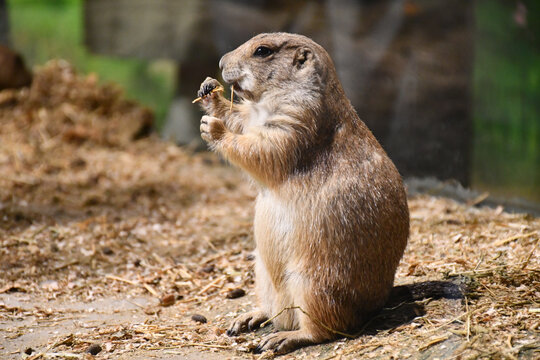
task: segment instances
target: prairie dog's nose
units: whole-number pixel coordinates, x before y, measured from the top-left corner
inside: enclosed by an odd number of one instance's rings
[[[219,67],[221,71],[223,68],[223,60],[224,56],[222,56],[219,61]]]
[[[224,65],[225,67],[226,57],[227,57],[229,53],[228,53],[224,55],[223,55],[219,61],[219,66],[220,70],[223,70]]]

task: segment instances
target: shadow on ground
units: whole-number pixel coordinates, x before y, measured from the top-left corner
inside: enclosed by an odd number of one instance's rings
[[[380,331],[389,330],[411,322],[417,317],[425,315],[426,311],[424,306],[426,301],[445,299],[455,300],[463,298],[466,290],[465,284],[448,281],[425,281],[411,284],[396,286],[392,289],[389,299],[386,305],[380,312],[376,314],[364,325],[363,329],[359,332],[359,336],[368,334],[373,336]]]

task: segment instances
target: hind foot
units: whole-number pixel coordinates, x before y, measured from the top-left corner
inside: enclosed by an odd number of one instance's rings
[[[232,324],[226,333],[229,336],[236,336],[242,332],[258,330],[260,324],[267,320],[268,316],[262,311],[258,310],[259,311],[253,311],[239,316]]]

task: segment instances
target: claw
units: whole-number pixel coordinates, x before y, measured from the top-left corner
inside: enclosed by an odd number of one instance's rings
[[[260,311],[253,311],[244,314],[240,316],[236,319],[228,330],[227,335],[231,336],[235,336],[243,332],[250,331],[254,331],[258,329],[260,324],[268,318],[264,312]]]
[[[191,102],[194,103],[198,102],[217,91],[221,91],[225,90],[223,88],[217,80],[211,78],[207,78],[203,83],[197,94],[198,97],[194,100]]]
[[[215,85],[211,84],[205,84],[204,88],[203,86],[204,91],[204,95],[206,95],[210,93],[215,87]]]

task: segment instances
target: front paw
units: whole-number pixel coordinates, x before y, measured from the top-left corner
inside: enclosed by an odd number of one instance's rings
[[[201,118],[201,122],[200,127],[201,136],[206,142],[211,143],[221,140],[225,133],[225,127],[223,121],[217,118],[205,115]]]
[[[254,331],[259,328],[262,323],[268,319],[268,316],[262,311],[252,311],[239,316],[232,324],[226,333],[229,336],[234,336],[238,335],[242,332],[249,331]]]
[[[197,94],[197,96],[205,101],[207,101],[212,98],[217,94],[217,92],[223,91],[223,86],[217,80],[210,77],[207,77],[204,81],[200,86],[200,88]]]

